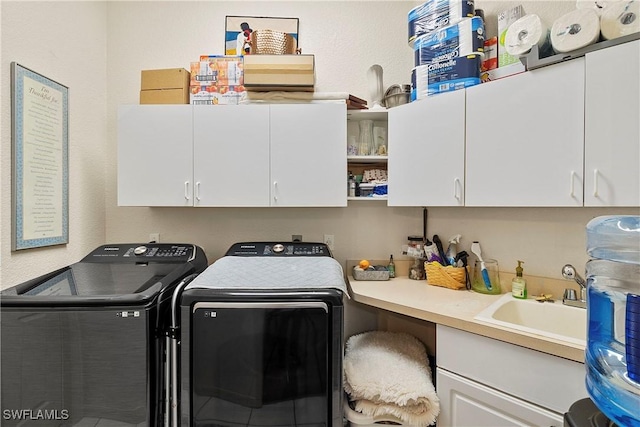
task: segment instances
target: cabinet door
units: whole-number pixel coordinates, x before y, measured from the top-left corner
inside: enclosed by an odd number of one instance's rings
[[[193,190],[192,109],[191,105],[126,105],[118,108],[118,206],[191,206],[193,202]]]
[[[269,105],[264,105],[194,106],[194,190],[195,206],[269,206]]]
[[[436,374],[437,393],[440,399],[440,413],[437,421],[438,425],[457,427],[501,427],[524,426],[556,426],[560,427],[564,425],[562,415],[532,404],[476,382],[437,367]]]
[[[640,41],[634,41],[586,54],[585,158],[585,206],[640,206],[640,128],[638,124],[640,113]]]
[[[584,116],[584,57],[573,60],[523,73],[467,89],[466,164],[466,185],[465,206],[583,206]]]
[[[346,125],[346,106],[342,104],[328,104],[291,104],[270,106],[271,118],[270,124],[271,146],[271,206],[347,206]]]
[[[462,206],[464,201],[465,91],[461,90],[439,95],[390,109],[388,114],[389,128],[389,151],[388,155],[389,185],[388,206]]]

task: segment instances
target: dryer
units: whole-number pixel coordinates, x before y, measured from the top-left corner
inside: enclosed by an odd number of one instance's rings
[[[177,285],[208,267],[206,256],[201,248],[190,244],[111,244],[97,248],[78,262],[3,291],[0,298],[2,418],[2,426],[34,425],[39,426],[157,426],[163,423],[167,395],[164,389],[166,369],[164,365],[172,294]]]
[[[172,362],[176,387],[173,398],[176,407],[172,423],[183,426],[342,426],[343,297],[347,294],[342,267],[331,255],[327,245],[316,243],[251,242],[234,244],[226,254],[185,287],[184,291],[176,290],[176,314],[179,319],[179,359]]]

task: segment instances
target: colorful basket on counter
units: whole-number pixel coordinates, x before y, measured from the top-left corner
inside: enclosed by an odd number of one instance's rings
[[[435,260],[431,262],[425,262],[426,279],[428,284],[431,285],[444,287],[456,290],[461,289],[466,287],[465,268],[463,267],[444,266]]]

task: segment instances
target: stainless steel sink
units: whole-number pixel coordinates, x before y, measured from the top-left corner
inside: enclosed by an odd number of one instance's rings
[[[504,295],[498,300],[477,315],[474,319],[480,321],[568,342],[585,346],[587,323],[585,309],[563,305],[561,301],[549,302],[539,302],[534,299],[523,300],[514,298],[510,293]]]

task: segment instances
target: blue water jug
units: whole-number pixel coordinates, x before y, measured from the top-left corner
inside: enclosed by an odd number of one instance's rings
[[[587,252],[590,258],[586,265],[587,283],[587,297],[588,339],[586,353],[586,384],[588,392],[594,402],[607,417],[622,426],[640,426],[640,216],[625,215],[621,216],[603,216],[595,218],[587,224]]]

